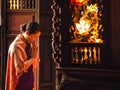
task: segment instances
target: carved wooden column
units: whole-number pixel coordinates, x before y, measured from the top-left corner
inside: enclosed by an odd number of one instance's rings
[[[53,5],[51,7],[53,11],[52,24],[52,30],[53,28],[52,33],[52,56],[54,61],[56,62],[60,62],[61,60],[61,8],[59,4],[58,5],[59,1],[58,3],[59,0],[53,0]]]

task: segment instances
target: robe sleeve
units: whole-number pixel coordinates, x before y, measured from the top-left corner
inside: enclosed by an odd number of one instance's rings
[[[25,67],[25,63],[27,60],[27,56],[23,47],[19,46],[15,47],[14,51],[13,55],[14,53],[14,62],[16,71],[16,75],[19,76],[23,73]]]

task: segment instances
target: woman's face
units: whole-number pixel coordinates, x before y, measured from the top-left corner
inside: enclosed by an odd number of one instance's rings
[[[30,43],[35,43],[35,42],[37,39],[37,37],[38,39],[41,34],[42,33],[38,31],[32,34],[29,34],[27,37],[27,42]]]

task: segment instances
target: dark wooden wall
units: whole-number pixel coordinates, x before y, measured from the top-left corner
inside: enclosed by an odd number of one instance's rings
[[[120,66],[120,38],[119,40],[120,36],[120,10],[118,8],[120,7],[119,2],[120,4],[120,0],[114,0],[116,1],[112,0],[111,1],[111,28],[112,32],[111,33],[111,39],[112,37],[111,41],[112,45],[112,50],[113,58],[116,63],[114,64],[119,64]]]
[[[51,36],[52,30],[52,12],[51,10],[52,0],[40,0],[40,23],[42,32],[40,47],[41,45],[40,49],[41,47],[41,63],[40,78],[40,88],[41,86],[40,90],[55,90],[55,66],[53,61],[52,60],[51,42],[52,38]]]
[[[2,36],[1,31],[1,0],[0,1],[0,43],[1,41]],[[1,50],[1,43],[0,45],[0,64],[1,62],[2,53]],[[1,72],[2,74],[1,70],[0,71],[0,90],[1,88]],[[0,69],[1,69],[1,64],[0,65]]]

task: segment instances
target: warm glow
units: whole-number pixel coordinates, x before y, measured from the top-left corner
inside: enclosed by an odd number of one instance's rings
[[[102,16],[101,13],[98,8],[99,8],[97,3],[93,3],[95,4],[83,4],[83,6],[82,6],[78,4],[78,5],[77,7],[75,3],[75,6],[73,6],[75,11],[74,14],[73,18],[73,22],[75,27],[75,31],[74,33],[75,38],[76,38],[80,40],[85,39],[82,41],[90,42],[103,43],[102,36],[98,33],[103,32],[103,27],[101,23],[100,22],[101,18],[99,17]],[[82,2],[87,1],[88,3],[88,0],[72,0],[70,1]],[[77,38],[77,37],[76,35],[75,37],[76,33],[79,37]]]
[[[89,6],[87,6],[87,10],[90,12],[96,12],[97,14],[98,10],[97,4],[93,4],[92,6],[92,4]]]
[[[10,9],[19,9],[19,0],[11,0],[9,1],[10,3]]]
[[[85,3],[85,2],[89,0],[70,0],[71,4],[77,4],[81,5]]]
[[[82,20],[78,23],[76,23],[76,27],[77,29],[80,33],[81,34],[82,34],[88,31],[88,30],[90,26],[86,21]]]

